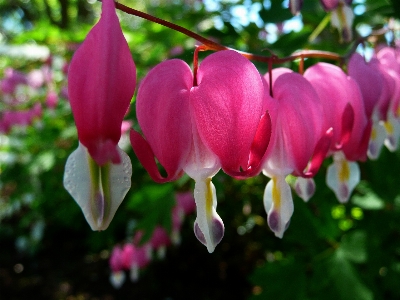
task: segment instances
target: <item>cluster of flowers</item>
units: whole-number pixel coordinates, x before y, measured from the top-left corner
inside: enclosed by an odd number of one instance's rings
[[[226,50],[214,53],[205,58],[194,72],[184,61],[176,59],[164,61],[151,70],[142,81],[138,90],[136,104],[137,119],[143,134],[131,129],[130,138],[134,152],[153,180],[159,183],[176,180],[185,173],[195,180],[194,195],[197,213],[194,228],[195,236],[212,252],[223,237],[224,225],[216,211],[217,203],[215,188],[210,179],[221,169],[227,174],[238,179],[245,179],[262,173],[271,178],[265,190],[264,201],[269,226],[276,236],[282,237],[289,224],[294,209],[290,187],[285,179],[290,173],[298,177],[295,190],[307,201],[315,191],[314,177],[326,157],[333,156],[333,164],[328,168],[327,182],[341,202],[346,202],[361,177],[357,163],[369,157],[376,158],[383,143],[392,151],[396,150],[400,131],[399,115],[400,85],[400,52],[396,48],[382,47],[368,63],[360,54],[353,54],[347,65],[347,73],[333,64],[318,63],[300,74],[284,68],[278,68],[263,76],[250,61],[236,51]],[[130,186],[131,166],[129,158],[117,145],[121,134],[120,127],[135,89],[135,66],[118,21],[113,0],[104,0],[102,16],[73,57],[69,73],[69,96],[77,127],[80,143],[79,148],[68,158],[63,184],[81,207],[92,230],[105,230]],[[166,170],[166,177],[160,174],[157,162]]]
[[[31,125],[35,119],[41,119],[43,112],[43,108],[41,103],[35,100],[38,98],[45,99],[44,103],[47,109],[53,110],[57,106],[58,100],[58,95],[56,91],[55,86],[53,67],[53,60],[51,56],[39,69],[35,69],[27,73],[24,73],[11,68],[4,69],[4,76],[0,81],[0,94],[2,99],[1,104],[2,107],[0,117],[0,133],[8,133],[13,126],[24,127]],[[61,92],[63,97],[67,98],[66,89]],[[66,63],[63,68],[64,75],[68,69]]]
[[[156,226],[151,237],[146,243],[142,244],[140,242],[143,236],[143,231],[137,231],[132,240],[122,246],[116,245],[113,249],[109,261],[111,270],[110,283],[116,288],[120,288],[126,279],[125,271],[129,271],[131,281],[136,282],[139,277],[139,270],[144,268],[151,262],[153,250],[157,252],[157,258],[162,259],[165,257],[166,247],[172,245],[180,245],[180,233],[182,224],[186,216],[195,210],[195,203],[191,192],[176,193],[176,204],[172,210],[172,231],[170,236],[162,226]]]
[[[352,26],[354,18],[354,14],[351,5],[353,1],[351,0],[320,0],[321,5],[325,11],[330,13],[330,19],[332,27],[337,28],[340,36],[343,41],[348,42],[352,40]],[[303,0],[289,0],[289,7],[293,15],[297,15],[300,11],[303,4]]]

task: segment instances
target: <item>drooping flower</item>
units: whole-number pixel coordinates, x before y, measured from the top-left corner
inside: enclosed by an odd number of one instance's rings
[[[331,64],[323,63],[317,63],[306,70],[304,76],[311,84],[317,93],[324,111],[325,119],[324,117],[325,127],[333,127],[333,137],[330,149],[330,153],[334,158],[334,163],[328,167],[327,174],[327,184],[335,193],[340,202],[346,202],[355,186],[357,185],[360,179],[360,173],[359,168],[355,161],[364,158],[367,148],[370,130],[367,120],[361,93],[356,82],[352,78],[348,76],[338,67]]]
[[[371,63],[367,63],[361,55],[355,52],[350,59],[348,65],[348,74],[356,80],[362,94],[367,119],[371,124],[371,132],[369,140],[368,155],[371,158],[376,158],[378,155],[386,137],[385,129],[380,121],[386,119],[387,112],[390,100],[390,89],[394,90],[394,82],[387,74],[383,75],[384,72],[378,61],[374,58]],[[372,81],[375,84],[371,84]]]
[[[114,288],[119,289],[125,281],[125,274],[123,270],[123,252],[120,246],[115,246],[112,251],[110,256],[109,263],[111,271],[110,279],[110,283],[112,284]]]
[[[160,226],[156,226],[156,227],[153,232],[152,236],[150,240],[151,247],[157,252],[157,256],[161,259],[165,257],[166,248],[169,244],[170,246],[171,241],[165,229]]]
[[[394,152],[398,147],[400,135],[400,63],[398,60],[398,55],[393,48],[389,47],[383,47],[376,55],[376,56],[380,63],[384,66],[383,70],[393,79],[394,83],[394,89],[391,95],[391,99],[389,101],[389,106],[387,112],[387,119],[383,123],[386,133],[386,138],[384,142],[385,146],[391,151]]]
[[[85,40],[75,53],[70,64],[68,75],[68,92],[80,142],[78,149],[71,154],[67,160],[64,177],[64,186],[82,209],[86,219],[93,230],[105,230],[108,226],[116,211],[130,187],[131,167],[130,159],[117,145],[121,135],[121,124],[134,92],[136,77],[136,69],[117,17],[113,0],[103,0],[102,5],[102,14],[99,21],[88,34]]]
[[[267,213],[269,226],[276,236],[281,238],[288,226],[294,209],[290,187],[285,180],[286,176],[290,174],[306,177],[313,177],[318,170],[329,148],[332,132],[331,128],[323,128],[323,113],[318,95],[307,80],[302,76],[287,69],[279,68],[272,71],[273,80],[272,84],[273,98],[266,94],[267,102],[267,107],[271,115],[272,122],[275,126],[271,137],[270,150],[263,164],[263,173],[271,178],[266,187],[264,194],[264,206]],[[264,78],[269,81],[268,74]]]
[[[47,108],[51,109],[55,109],[57,105],[58,101],[58,97],[57,93],[53,90],[49,90],[47,94],[45,103],[47,107]]]
[[[295,15],[299,14],[300,11],[303,4],[303,0],[290,0],[289,3],[289,8],[292,14]]]
[[[16,110],[7,110],[3,112],[0,116],[0,132],[8,133],[13,126],[24,128],[32,124],[35,119],[39,119],[42,115],[42,107],[41,103],[36,102],[31,109]]]
[[[130,278],[132,282],[137,282],[139,278],[139,271],[147,266],[151,262],[152,254],[152,246],[150,242],[147,242],[143,244],[139,244],[143,236],[143,231],[138,231],[135,235],[133,239],[133,243],[128,243],[126,247],[129,247],[127,257],[127,262],[126,267],[130,272]]]
[[[244,177],[256,175],[260,168],[260,163],[268,145],[270,133],[270,118],[264,110],[263,86],[262,79],[254,65],[235,51],[222,51],[209,55],[201,64],[195,78],[186,62],[175,59],[163,62],[150,71],[143,81],[139,89],[137,99],[137,117],[145,139],[137,132],[131,130],[131,142],[135,153],[152,178],[159,183],[177,179],[185,172],[196,181],[194,194],[197,210],[197,216],[194,227],[195,236],[212,252],[224,235],[224,226],[216,211],[217,204],[214,186],[210,179],[222,168],[227,175]],[[161,176],[154,159],[154,155],[167,172],[166,177]]]
[[[0,91],[5,94],[9,94],[14,93],[17,86],[17,85],[22,84],[27,84],[27,78],[25,74],[15,70],[11,68],[6,68],[4,71],[4,78],[0,80]]]
[[[125,243],[122,247],[118,246],[118,245],[113,248],[110,258],[109,263],[111,270],[110,281],[114,288],[120,288],[125,281],[126,276],[124,270],[129,271],[131,281],[134,282],[138,281],[139,277],[139,271],[144,268],[150,263],[151,259],[151,244],[148,242],[142,245],[138,244],[143,235],[143,231],[138,231],[135,235],[132,242]]]
[[[341,40],[343,39],[346,42],[350,42],[352,39],[352,26],[354,18],[354,14],[351,6],[352,0],[320,0],[321,3],[326,12],[331,12],[331,25],[338,29]]]
[[[175,194],[176,204],[172,210],[172,228],[171,239],[173,244],[176,245],[180,244],[180,235],[181,227],[186,215],[193,213],[196,209],[196,205],[195,200],[193,196],[193,193],[189,192],[180,192]]]
[[[392,100],[392,98],[395,94],[396,84],[395,79],[389,74],[388,69],[385,65],[380,62],[375,56],[370,60],[369,64],[374,71],[381,75],[382,81],[381,93],[373,112],[372,117],[373,126],[370,141],[369,143],[368,156],[371,159],[377,159],[379,156],[383,145],[386,139],[387,135],[385,124],[388,124],[389,110]]]
[[[345,4],[349,6],[352,4],[352,0],[320,0],[321,3],[323,7],[326,11],[331,11],[336,8],[342,3],[343,4]]]
[[[382,90],[383,83],[381,75],[369,65],[359,53],[354,53],[351,57],[348,63],[348,74],[356,81],[359,86],[363,98],[366,115],[367,119],[371,119],[374,110],[379,100]],[[373,82],[375,84],[370,84]]]

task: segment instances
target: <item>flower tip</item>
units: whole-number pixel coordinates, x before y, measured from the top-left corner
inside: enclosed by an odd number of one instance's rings
[[[78,148],[68,157],[65,169],[63,184],[65,188],[71,195],[80,207],[84,215],[92,230],[97,231],[106,230],[123,200],[131,185],[132,168],[129,156],[119,148],[117,149],[122,159],[121,164],[107,164],[103,166],[99,166],[91,157],[88,152],[87,148],[80,143]]]
[[[110,276],[110,282],[112,286],[116,289],[122,288],[121,287],[125,281],[125,273],[122,271],[115,271],[117,272],[112,272]]]
[[[274,232],[275,236],[282,239],[285,231],[288,227],[289,222],[283,226],[282,225],[279,214],[277,211],[272,211],[268,216],[268,224],[271,230]]]
[[[206,246],[209,253],[213,253],[213,252],[222,239],[224,235],[224,226],[223,221],[219,218],[213,218],[211,227],[210,228],[209,236],[210,238],[208,243],[196,219],[194,226],[194,232],[196,237],[200,242]]]

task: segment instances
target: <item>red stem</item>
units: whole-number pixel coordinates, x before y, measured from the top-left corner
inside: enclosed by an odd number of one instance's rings
[[[313,50],[302,50],[290,56],[282,58],[279,58],[273,55],[269,56],[263,56],[241,51],[224,46],[217,43],[191,31],[183,27],[134,9],[117,2],[115,4],[116,8],[128,14],[136,16],[164,26],[179,32],[198,41],[206,46],[207,50],[219,51],[222,50],[233,50],[239,53],[248,59],[261,62],[276,64],[280,64],[298,59],[311,58],[317,58],[333,60],[342,62],[348,58],[356,49],[357,45],[367,40],[370,36],[381,35],[387,32],[390,28],[383,28],[372,33],[369,36],[360,38],[354,42],[356,43],[351,50],[346,55],[342,56],[332,52]],[[205,51],[200,49],[197,51]]]
[[[193,65],[193,86],[197,86],[197,79],[198,61],[198,52],[201,51],[205,51],[210,50],[207,46],[203,45],[196,47],[195,52],[194,50]]]

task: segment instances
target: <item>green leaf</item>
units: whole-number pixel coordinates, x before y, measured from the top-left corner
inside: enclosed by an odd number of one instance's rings
[[[331,279],[331,283],[335,285],[335,289],[340,296],[341,300],[373,300],[373,294],[369,288],[362,282],[354,268],[342,251],[338,251],[329,259],[327,271]]]
[[[263,265],[255,270],[254,273],[250,276],[250,280],[253,285],[257,286],[259,292],[248,299],[275,299],[286,300],[284,299],[297,300],[306,299],[306,272],[305,267],[302,263],[297,261],[293,258],[287,259],[270,263],[267,262]],[[291,288],[287,288],[289,284]]]
[[[53,167],[55,163],[55,155],[53,151],[47,151],[38,155],[36,159],[33,162],[30,167],[30,173],[35,175],[48,171],[53,168]]]
[[[259,13],[264,22],[269,23],[279,23],[289,19],[293,17],[288,8],[284,7],[281,0],[271,0],[270,3],[271,3],[270,7],[267,8],[263,7]]]
[[[357,263],[362,263],[367,261],[366,241],[367,235],[365,231],[361,230],[356,230],[348,233],[342,237],[341,243],[337,251],[337,255],[342,256],[346,259],[350,260]]]
[[[368,192],[368,193],[362,196],[358,195],[354,195],[351,199],[352,203],[356,205],[363,209],[370,210],[378,210],[383,209],[385,205],[383,200],[376,195],[376,194],[371,191]]]

